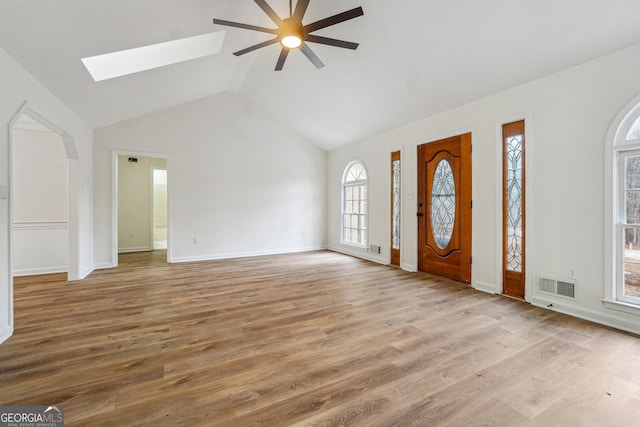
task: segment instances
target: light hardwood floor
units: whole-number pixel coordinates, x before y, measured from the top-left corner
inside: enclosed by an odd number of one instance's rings
[[[329,252],[321,252],[182,264],[158,264],[164,253],[121,255],[120,268],[95,272],[85,281],[67,283],[62,274],[15,279],[15,335],[0,347],[0,405],[64,405],[67,426],[343,426],[640,426],[640,341],[638,337],[499,296],[485,294],[458,283],[420,273],[412,273]]]

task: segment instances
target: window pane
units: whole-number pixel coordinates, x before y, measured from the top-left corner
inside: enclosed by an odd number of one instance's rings
[[[353,187],[348,186],[346,187],[345,188],[345,199],[348,200],[353,200]]]
[[[625,158],[625,206],[626,224],[640,224],[640,156],[630,156]]]
[[[356,187],[352,187],[353,200],[359,200],[361,196],[360,195],[360,186],[354,186]]]
[[[629,140],[636,139],[640,139],[640,118],[638,118],[633,125],[630,130],[628,134],[626,139]]]
[[[624,231],[625,242],[624,249],[624,284],[623,295],[626,297],[631,297],[640,298],[640,230],[633,228],[625,228]]]

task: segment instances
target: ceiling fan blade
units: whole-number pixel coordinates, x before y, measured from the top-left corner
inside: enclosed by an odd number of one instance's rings
[[[311,34],[308,34],[304,41],[317,43],[354,50],[358,48],[359,44],[357,43],[340,40]]]
[[[294,12],[293,15],[294,20],[297,21],[301,22],[303,18],[309,4],[310,0],[298,0],[296,4],[296,7]]]
[[[250,30],[263,32],[268,33],[275,34],[279,33],[277,29],[272,29],[246,24],[229,21],[218,19],[213,19],[214,24],[228,26],[245,29]]]
[[[249,47],[233,53],[236,56],[238,56],[251,52],[260,48],[268,46],[279,42],[279,38],[273,38],[275,39],[268,40],[266,41]]]
[[[282,20],[272,8],[267,4],[265,0],[254,0],[257,5],[265,12],[274,23],[279,26],[282,24]]]
[[[308,33],[327,27],[364,15],[362,7],[358,7],[347,11],[343,12],[321,20],[314,22],[304,26],[303,27],[304,32]]]
[[[302,52],[313,64],[317,69],[322,69],[325,65],[309,47],[306,43],[303,43],[299,48]]]
[[[289,48],[285,47],[283,47],[279,56],[275,69],[275,71],[280,71],[283,69],[284,63],[287,57],[290,50]]]

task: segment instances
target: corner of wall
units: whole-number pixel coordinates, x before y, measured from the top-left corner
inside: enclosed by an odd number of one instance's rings
[[[9,325],[8,325],[1,331],[0,332],[0,344],[4,342],[8,339],[13,335],[13,327]]]
[[[538,296],[534,296],[531,300],[532,305],[572,316],[625,331],[640,335],[640,324],[636,321],[632,321],[576,306]]]
[[[476,290],[491,294],[499,294],[499,293],[496,286],[495,285],[477,281],[474,281],[472,287]]]

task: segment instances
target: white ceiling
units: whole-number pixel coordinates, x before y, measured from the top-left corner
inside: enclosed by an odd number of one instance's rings
[[[239,91],[279,120],[328,150],[497,92],[513,86],[575,65],[640,42],[640,0],[613,0],[311,0],[304,22],[308,23],[361,5],[366,15],[316,32],[318,34],[360,43],[357,51],[309,44],[327,66],[319,71],[299,52],[291,52],[282,72],[273,72],[280,48],[275,44],[238,58],[231,53],[271,37],[265,34],[213,25],[213,17],[268,27],[275,26],[252,0],[0,0],[0,45],[21,64],[90,125],[97,128],[224,91]],[[80,58],[207,33],[227,30],[221,54],[95,83],[81,62]],[[289,12],[287,0],[266,0],[283,17]]]

